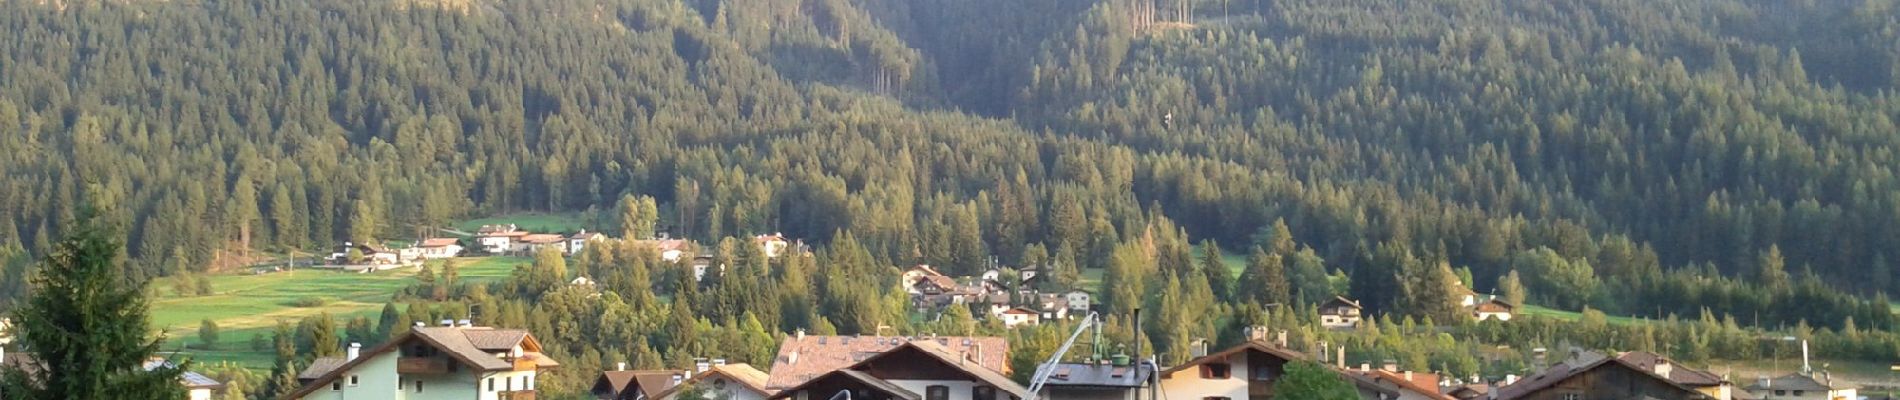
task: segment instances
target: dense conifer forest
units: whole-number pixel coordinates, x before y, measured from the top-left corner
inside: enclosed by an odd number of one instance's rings
[[[1477,365],[1475,341],[1527,345],[1556,336],[1597,347],[1672,348],[1682,357],[1752,354],[1745,328],[1818,330],[1841,336],[1821,349],[1843,357],[1900,351],[1886,294],[1900,287],[1900,102],[1900,2],[1700,0],[796,0],[293,0],[77,1],[0,1],[0,290],[17,299],[34,257],[43,255],[84,200],[127,229],[127,280],[179,277],[242,266],[253,253],[315,252],[342,240],[408,239],[465,218],[530,211],[582,213],[617,231],[629,197],[652,201],[657,229],[704,243],[748,278],[692,284],[638,249],[604,249],[567,260],[542,259],[504,283],[438,291],[421,281],[409,306],[384,317],[408,319],[482,303],[495,320],[534,327],[556,354],[659,365],[717,350],[768,364],[773,335],[803,327],[855,334],[888,324],[909,332],[989,329],[906,315],[893,267],[928,263],[954,275],[972,275],[991,265],[1053,265],[1058,289],[1098,273],[1114,340],[1133,340],[1126,313],[1143,305],[1194,304],[1155,312],[1148,341],[1178,356],[1192,337],[1228,337],[1248,323],[1295,316],[1261,310],[1261,304],[1311,305],[1334,294],[1352,295],[1390,320],[1351,344],[1363,350],[1458,373],[1510,371],[1510,363]],[[1547,321],[1456,327],[1456,344],[1397,344],[1415,319],[1449,326],[1461,318],[1444,305],[1455,282],[1549,307],[1670,320],[1662,325],[1558,327]],[[818,249],[816,258],[767,261],[730,238],[770,232],[803,239]],[[617,295],[595,301],[558,289],[573,270],[598,278]],[[622,315],[612,327],[537,320],[553,315]],[[1195,248],[1243,254],[1250,264],[1237,275]],[[1059,340],[1051,328],[1014,333],[1022,349]],[[584,389],[586,376],[550,381],[554,391]],[[365,320],[350,336],[388,337]]]

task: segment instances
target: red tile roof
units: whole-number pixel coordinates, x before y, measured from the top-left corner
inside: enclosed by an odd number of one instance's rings
[[[418,247],[443,247],[457,244],[459,240],[452,238],[434,238],[430,239],[426,239],[421,242]]]

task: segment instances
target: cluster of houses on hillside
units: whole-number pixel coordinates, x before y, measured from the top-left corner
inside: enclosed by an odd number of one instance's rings
[[[1120,355],[1050,365],[1043,385],[1035,392],[1010,378],[1010,344],[1000,337],[808,335],[801,331],[784,338],[768,369],[719,359],[698,359],[690,370],[627,370],[625,363],[598,373],[590,393],[601,400],[1086,400],[1274,400],[1291,361],[1310,361],[1350,383],[1363,400],[1476,400],[1685,399],[1708,400],[1794,399],[1859,399],[1853,385],[1834,381],[1825,373],[1806,373],[1763,379],[1741,389],[1724,376],[1697,370],[1651,352],[1630,352],[1608,355],[1579,350],[1531,375],[1488,382],[1399,369],[1396,363],[1347,365],[1343,347],[1317,349],[1317,357],[1289,348],[1285,333],[1253,326],[1242,343],[1212,353],[1199,343],[1187,362],[1163,366],[1139,357]],[[479,327],[464,321],[442,321],[441,326],[419,326],[368,351],[352,343],[345,356],[317,359],[297,377],[302,386],[290,399],[535,399],[538,375],[562,365],[541,353],[541,344],[526,330]]]
[[[513,224],[483,225],[467,239],[447,238],[424,238],[404,247],[394,248],[371,243],[344,242],[334,248],[319,267],[358,271],[374,271],[417,266],[426,261],[464,256],[467,250],[483,255],[531,255],[550,248],[570,256],[578,254],[590,245],[614,239],[600,233],[583,229],[570,234],[554,233],[535,233]],[[678,262],[690,258],[697,279],[702,278],[713,260],[710,255],[692,255],[693,245],[685,239],[660,238],[631,240],[654,247],[665,261]],[[782,233],[755,235],[750,240],[765,256],[775,258],[788,253],[809,254],[810,250],[802,241],[788,240]]]
[[[1475,321],[1484,321],[1488,320],[1507,321],[1513,318],[1518,306],[1495,295],[1480,295],[1460,285],[1460,305]],[[1364,310],[1359,302],[1340,296],[1334,296],[1333,298],[1321,303],[1318,307],[1321,326],[1332,329],[1349,329],[1355,326],[1361,321]]]
[[[1074,316],[1088,314],[1093,296],[1086,290],[1075,289],[1056,293],[1043,293],[1032,287],[1037,277],[1035,269],[1025,269],[1017,288],[1003,281],[1000,269],[991,269],[980,276],[960,278],[947,276],[927,265],[918,265],[905,270],[901,277],[903,286],[910,296],[912,305],[921,313],[934,315],[951,307],[971,307],[972,315],[1000,320],[1006,327],[1037,324],[1044,321],[1067,320]]]

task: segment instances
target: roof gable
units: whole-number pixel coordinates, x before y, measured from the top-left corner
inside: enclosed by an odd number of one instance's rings
[[[1635,376],[1653,380],[1678,391],[1687,398],[1707,398],[1702,393],[1656,374],[1652,370],[1644,369],[1618,358],[1597,356],[1594,361],[1576,360],[1557,364],[1539,373],[1520,380],[1516,383],[1496,389],[1496,399],[1505,400],[1524,398],[1566,380],[1603,368],[1619,368],[1634,372]]]
[[[965,337],[957,336],[915,337],[791,335],[784,338],[771,367],[767,387],[771,389],[784,389],[794,387],[829,372],[851,366],[873,355],[895,348],[907,342],[922,341],[934,342],[952,353],[976,358],[979,365],[1000,373],[1009,373],[1007,363],[1010,346],[1007,341],[999,337]]]
[[[1019,398],[1030,398],[1027,389],[1017,384],[1001,373],[987,368],[966,357],[961,357],[934,342],[924,341],[914,341],[905,343],[894,349],[877,354],[848,368],[855,371],[864,371],[877,362],[895,357],[914,357],[920,355],[942,366],[944,370],[960,373],[973,381],[984,383]]]
[[[1219,352],[1196,358],[1162,371],[1162,375],[1165,377],[1176,372],[1218,360],[1223,360],[1231,356],[1247,352],[1257,353],[1281,359],[1287,361],[1303,360],[1307,358],[1303,354],[1287,349],[1276,347],[1264,341],[1254,340],[1226,349]]]
[[[300,398],[337,379],[344,373],[378,356],[397,350],[403,345],[419,341],[428,344],[464,364],[482,370],[492,371],[514,369],[514,364],[476,347],[465,332],[482,332],[477,335],[488,335],[492,332],[519,331],[523,333],[521,341],[524,351],[523,359],[533,360],[538,367],[551,368],[560,364],[536,352],[529,352],[526,348],[532,345],[537,351],[540,345],[524,330],[498,329],[475,327],[416,327],[405,333],[361,354],[356,358],[337,365],[332,369],[317,376],[285,398]],[[299,379],[304,380],[304,376],[300,374]]]

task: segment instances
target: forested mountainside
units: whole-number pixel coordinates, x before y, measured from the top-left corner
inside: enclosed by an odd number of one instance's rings
[[[339,240],[406,238],[461,217],[513,211],[610,211],[626,193],[657,198],[669,232],[703,240],[777,230],[822,245],[847,232],[881,265],[932,264],[960,274],[981,269],[993,255],[1009,266],[1071,259],[1084,268],[1108,268],[1110,310],[1146,295],[1139,274],[1192,269],[1188,243],[1213,239],[1233,249],[1257,245],[1310,266],[1289,273],[1340,271],[1374,310],[1406,311],[1405,280],[1442,265],[1469,269],[1479,292],[1518,269],[1539,303],[1628,313],[1735,314],[1749,324],[1891,325],[1883,293],[1894,289],[1900,239],[1900,106],[1890,99],[1900,81],[1900,14],[1894,1],[1593,0],[1517,1],[868,0],[216,1],[0,1],[0,238],[12,253],[4,284],[17,294],[29,255],[45,248],[82,199],[109,206],[128,232],[134,277],[194,273],[242,249],[318,249]],[[1140,243],[1147,253],[1116,252],[1122,243]]]

